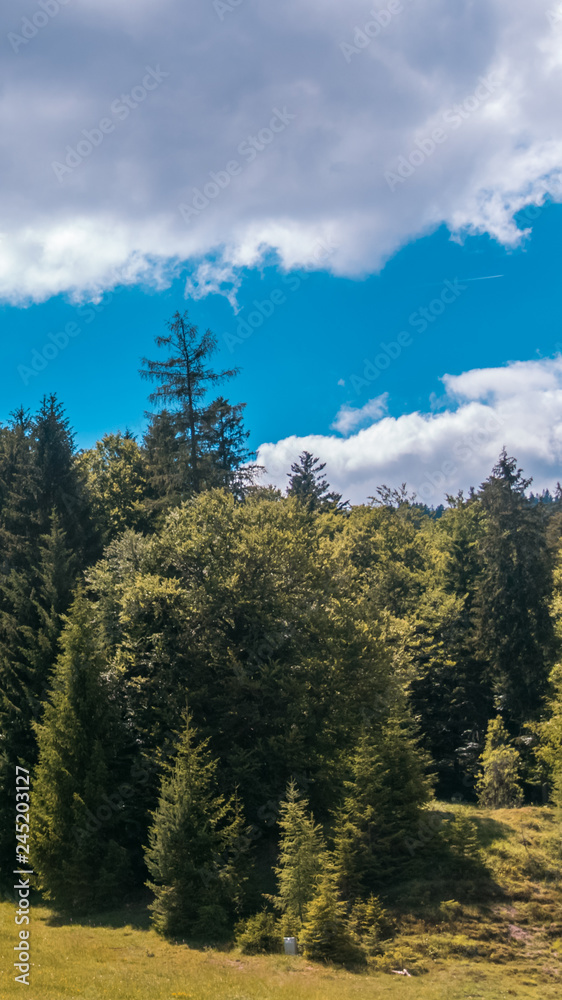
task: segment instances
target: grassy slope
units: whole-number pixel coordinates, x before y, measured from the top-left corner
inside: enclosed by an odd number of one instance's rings
[[[529,808],[489,813],[469,807],[442,805],[442,813],[465,811],[477,820],[489,874],[482,881],[440,880],[437,867],[431,881],[420,877],[401,890],[393,902],[401,930],[393,941],[387,942],[368,973],[355,974],[331,967],[313,966],[303,958],[241,956],[237,951],[193,950],[183,945],[170,945],[143,927],[144,915],[125,910],[93,925],[60,923],[47,909],[35,908],[31,927],[32,983],[29,988],[14,982],[12,966],[15,935],[12,904],[0,905],[0,998],[27,997],[31,1000],[95,1000],[106,997],[116,1000],[162,1000],[174,997],[201,1000],[266,1000],[340,1000],[409,997],[419,1000],[456,1000],[462,998],[539,997],[547,999],[562,996],[562,857],[560,824],[548,808]],[[415,974],[411,979],[389,974],[389,970],[406,967]],[[431,842],[422,850],[431,853]]]

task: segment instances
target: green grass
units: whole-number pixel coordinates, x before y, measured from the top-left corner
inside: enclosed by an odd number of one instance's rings
[[[441,804],[440,812],[453,814],[463,810],[476,820],[487,869],[471,879],[453,878],[441,869],[431,840],[420,850],[414,877],[390,898],[390,908],[400,924],[397,936],[383,945],[367,971],[359,973],[313,964],[302,958],[242,956],[237,950],[200,949],[167,943],[146,927],[146,911],[134,906],[81,923],[67,923],[42,906],[33,908],[31,932],[32,975],[30,988],[14,982],[13,958],[16,933],[13,904],[0,903],[0,997],[4,1000],[24,996],[34,1000],[141,1000],[161,1000],[178,997],[198,1000],[360,1000],[365,998],[437,1000],[516,998],[553,998],[562,996],[562,852],[560,823],[548,807],[488,812],[468,807]],[[406,968],[412,973],[412,978],[394,975],[391,970]]]

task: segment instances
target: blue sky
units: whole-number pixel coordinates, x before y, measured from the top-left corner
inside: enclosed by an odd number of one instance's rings
[[[543,487],[562,477],[562,411],[560,254],[562,153],[558,110],[562,67],[562,28],[548,6],[531,9],[523,0],[493,0],[482,10],[466,0],[394,0],[376,22],[357,0],[291,0],[275,11],[196,0],[188,10],[176,0],[131,5],[123,0],[51,4],[47,16],[34,1],[0,13],[10,70],[0,105],[4,171],[0,249],[0,307],[2,311],[1,419],[21,404],[33,410],[44,393],[56,392],[63,401],[83,448],[107,431],[128,428],[142,434],[148,387],[137,375],[141,355],[155,356],[154,339],[174,312],[188,308],[192,320],[218,337],[217,365],[242,368],[226,391],[232,401],[245,401],[250,440],[273,481],[282,483],[291,461],[305,446],[325,460],[332,483],[357,501],[382,482],[407,480],[431,502],[484,477],[504,442]]]

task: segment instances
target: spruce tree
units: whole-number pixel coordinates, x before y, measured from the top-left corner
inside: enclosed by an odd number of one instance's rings
[[[341,504],[342,496],[336,492],[331,491],[326,479],[322,474],[326,464],[321,462],[308,451],[304,451],[299,457],[298,461],[291,465],[291,473],[287,474],[289,478],[289,485],[287,489],[287,495],[296,497],[309,511],[328,510],[337,509]]]
[[[552,589],[552,566],[547,544],[544,507],[529,500],[525,493],[532,480],[525,480],[514,458],[508,457],[504,449],[496,466],[478,494],[484,517],[485,533],[479,545],[481,569],[475,602],[477,642],[481,656],[487,660],[501,709],[513,728],[536,716],[546,691],[553,647],[553,629],[549,611],[549,600]]]
[[[208,740],[199,740],[190,715],[186,713],[175,759],[167,765],[162,780],[158,805],[153,814],[145,860],[152,880],[147,883],[156,897],[151,905],[153,926],[162,934],[169,937],[189,935],[202,936],[212,934],[218,939],[227,932],[233,917],[241,905],[248,862],[248,845],[241,808],[236,798],[227,799],[217,792],[217,763],[210,754]]]
[[[320,827],[309,813],[307,800],[300,795],[295,780],[290,780],[285,797],[280,806],[279,826],[281,830],[278,865],[275,870],[278,883],[278,894],[271,899],[283,916],[282,922],[285,932],[292,935],[297,935],[307,914],[307,908],[316,890],[318,880],[326,862],[326,848]]]
[[[84,912],[117,904],[130,886],[130,858],[131,836],[128,824],[127,804],[131,758],[129,739],[119,706],[117,679],[112,674],[99,647],[92,604],[80,593],[73,602],[62,640],[62,651],[55,668],[51,695],[46,703],[42,722],[36,725],[39,759],[33,782],[32,806],[34,817],[33,860],[45,898],[64,911]]]
[[[337,875],[331,863],[327,862],[307,911],[307,915],[299,939],[299,943],[306,958],[318,961],[331,961],[338,964],[364,964],[366,960],[365,953],[354,934],[349,930],[346,905],[339,897]]]
[[[146,505],[148,513],[157,515],[179,504],[190,495],[189,458],[185,440],[186,428],[182,412],[172,412],[166,408],[151,416],[143,441],[143,453],[146,465],[147,485],[147,498]]]
[[[429,798],[429,783],[424,774],[424,760],[408,723],[392,718],[378,733],[364,729],[350,762],[351,777],[345,784],[344,802],[336,817],[334,842],[336,863],[340,886],[345,898],[352,901],[374,893],[402,868],[407,861],[406,842],[418,825],[421,807]]]
[[[244,429],[243,414],[246,404],[231,405],[224,397],[220,396],[203,409],[199,417],[198,430],[201,452],[201,481],[206,489],[218,487],[228,489],[240,498],[244,496],[249,486],[253,484],[255,476],[260,467],[248,463],[252,453],[245,446],[250,433]]]
[[[17,763],[32,769],[36,761],[36,743],[32,723],[38,719],[40,704],[46,693],[48,675],[56,657],[61,613],[66,611],[77,574],[91,551],[94,537],[73,448],[73,437],[60,403],[53,396],[44,398],[37,414],[32,418],[22,410],[15,413],[0,442],[0,549],[4,558],[0,567],[0,728],[5,768],[0,776],[0,867],[3,872],[11,870],[10,824],[9,816],[13,815],[13,790],[10,771]]]
[[[502,718],[498,716],[490,721],[486,738],[485,748],[481,759],[482,773],[477,784],[478,799],[481,806],[494,809],[515,807],[521,804],[523,795],[519,780],[520,754],[510,743],[509,736]]]

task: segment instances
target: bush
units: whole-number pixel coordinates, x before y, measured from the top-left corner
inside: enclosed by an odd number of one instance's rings
[[[463,909],[461,904],[455,899],[443,901],[441,904],[440,909],[443,919],[452,922],[457,921],[462,915]]]
[[[273,914],[263,910],[237,925],[236,942],[244,954],[267,954],[280,953],[282,949],[282,937],[279,925]]]

